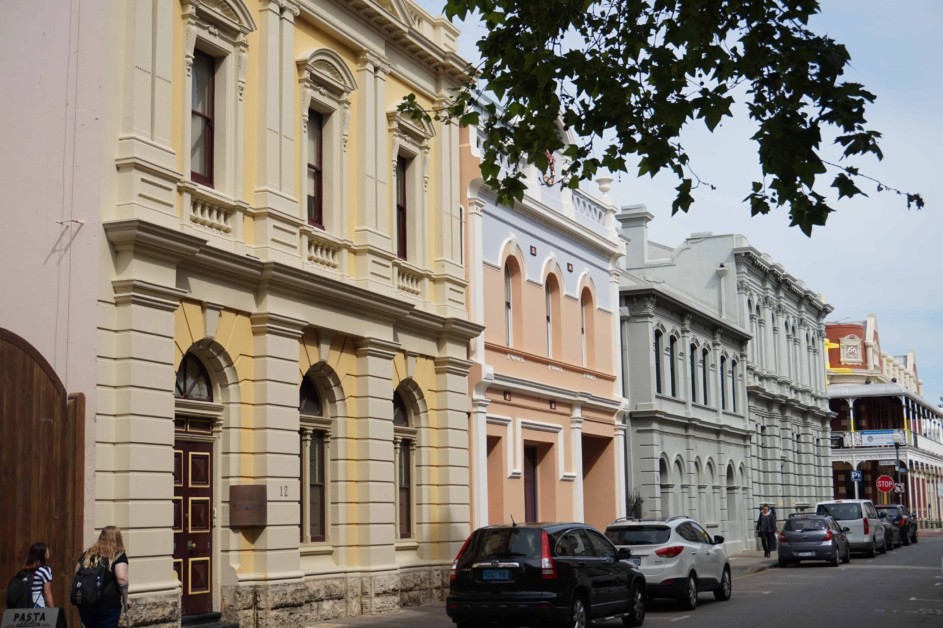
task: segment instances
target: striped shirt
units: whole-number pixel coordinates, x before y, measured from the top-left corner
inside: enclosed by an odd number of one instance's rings
[[[32,598],[34,603],[34,607],[43,608],[46,606],[45,599],[43,592],[43,587],[46,582],[52,582],[52,571],[50,565],[41,565],[35,571],[32,583]]]

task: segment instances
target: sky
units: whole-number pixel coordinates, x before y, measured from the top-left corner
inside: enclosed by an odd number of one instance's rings
[[[749,138],[754,130],[744,114],[726,121],[712,134],[698,127],[682,138],[698,177],[718,188],[695,190],[695,203],[687,214],[670,215],[676,180],[669,174],[639,178],[632,174],[619,174],[610,195],[616,206],[643,203],[656,218],[649,225],[649,240],[676,247],[692,232],[739,233],[834,306],[828,322],[864,320],[870,314],[876,315],[882,351],[895,356],[914,350],[925,401],[935,406],[943,403],[943,286],[940,275],[943,270],[943,116],[943,2],[935,0],[821,0],[822,12],[811,23],[811,28],[844,44],[852,57],[846,80],[859,82],[878,97],[867,109],[868,128],[882,132],[883,161],[870,158],[857,160],[861,172],[901,191],[921,193],[926,203],[924,210],[907,209],[905,199],[890,192],[878,193],[873,183],[857,183],[869,196],[840,201],[824,227],[816,227],[810,239],[790,225],[786,207],[765,216],[751,217],[744,199],[752,181],[761,179],[756,150]],[[475,43],[482,30],[473,18],[461,27],[460,54],[473,63],[478,57]],[[417,0],[431,14],[440,14],[443,0]],[[584,189],[597,194],[596,185],[583,183]]]

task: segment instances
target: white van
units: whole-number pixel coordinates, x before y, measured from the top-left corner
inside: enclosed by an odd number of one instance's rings
[[[847,536],[852,551],[865,552],[867,556],[874,557],[878,552],[886,554],[885,529],[871,500],[859,499],[845,499],[817,502],[816,507],[816,514],[832,516],[842,528],[848,528]]]

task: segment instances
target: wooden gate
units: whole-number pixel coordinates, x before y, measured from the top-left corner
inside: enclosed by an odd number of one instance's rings
[[[22,338],[4,329],[0,329],[0,479],[0,585],[5,601],[5,588],[10,578],[22,565],[31,543],[46,542],[50,549],[55,601],[60,608],[67,608],[69,626],[80,626],[77,614],[68,602],[71,575],[82,548],[84,462],[84,394],[68,395],[57,374],[39,352]]]

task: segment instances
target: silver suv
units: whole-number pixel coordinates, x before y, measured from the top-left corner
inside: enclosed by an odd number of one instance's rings
[[[840,527],[848,528],[847,536],[852,551],[863,552],[869,557],[873,557],[878,553],[887,553],[887,543],[885,539],[885,529],[872,501],[863,499],[842,499],[819,502],[816,505],[816,514],[832,516],[838,523]]]
[[[630,560],[637,565],[646,578],[649,598],[664,597],[676,599],[684,610],[695,609],[700,591],[713,591],[714,597],[720,601],[730,600],[732,590],[732,584],[730,567],[724,547],[724,537],[710,535],[701,525],[689,517],[679,516],[663,521],[654,520],[646,521],[618,519],[607,527],[605,534],[618,548],[628,548],[631,552]]]

